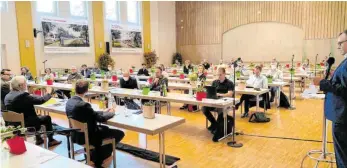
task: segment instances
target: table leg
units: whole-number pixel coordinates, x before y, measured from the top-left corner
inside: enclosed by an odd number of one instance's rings
[[[280,95],[282,88],[283,87],[279,86],[276,93],[277,97],[277,108],[281,107],[280,106]]]
[[[256,95],[256,112],[259,112],[259,95]]]
[[[160,133],[159,134],[159,154],[160,168],[165,168],[166,163],[164,162],[166,162],[165,159],[165,139],[164,132]]]
[[[170,108],[171,110],[171,106],[170,102],[167,102],[167,114],[170,115],[171,115],[171,111]]]
[[[139,144],[141,148],[147,149],[147,135],[142,133],[139,133]]]
[[[224,136],[227,136],[227,110],[225,107],[223,110],[224,127]]]

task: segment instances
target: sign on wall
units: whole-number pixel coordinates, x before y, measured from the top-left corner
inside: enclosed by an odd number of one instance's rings
[[[137,27],[126,27],[121,25],[115,24],[111,26],[111,38],[112,52],[141,52],[143,51],[142,46],[142,35],[141,28]]]
[[[88,24],[86,20],[68,20],[60,18],[42,18],[42,27],[44,39],[44,53],[81,53],[90,51],[89,46],[90,48],[89,31]]]

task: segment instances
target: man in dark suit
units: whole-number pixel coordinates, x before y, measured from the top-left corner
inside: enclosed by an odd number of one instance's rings
[[[210,67],[210,64],[208,63],[206,59],[204,59],[203,62],[203,64],[202,64],[207,71]]]
[[[91,144],[95,147],[95,151],[92,154],[92,158],[94,163],[96,167],[101,167],[104,159],[111,155],[112,150],[113,152],[112,146],[101,147],[102,141],[104,139],[114,138],[117,144],[122,140],[124,136],[124,132],[116,129],[111,129],[106,126],[96,124],[99,122],[105,122],[114,116],[114,109],[109,109],[105,111],[110,113],[105,113],[97,111],[94,111],[91,105],[83,100],[84,95],[88,92],[88,88],[89,82],[84,80],[78,80],[76,83],[76,89],[75,87],[76,96],[73,96],[66,104],[66,111],[67,117],[88,124],[88,131],[90,144]],[[84,133],[77,133],[72,136],[73,142],[77,143],[81,145],[85,143],[84,140]]]
[[[186,60],[185,63],[184,68],[183,66],[183,70],[184,74],[189,74],[189,72],[193,72],[193,67],[190,62],[190,60]]]
[[[36,131],[40,130],[42,124],[46,127],[46,131],[51,131],[53,130],[51,118],[50,116],[37,116],[34,105],[39,105],[44,103],[50,99],[52,95],[48,94],[42,97],[34,95],[30,95],[26,90],[27,90],[26,78],[23,76],[15,76],[11,82],[12,90],[6,95],[5,99],[5,103],[7,110],[19,113],[23,113],[24,117],[25,127],[35,127]],[[53,138],[53,134],[48,134],[49,143],[48,144],[49,147],[57,145],[61,143],[61,141],[58,141]],[[44,142],[40,135],[36,135],[36,145],[40,145]]]
[[[81,67],[81,75],[85,77],[86,78],[90,78],[91,72],[87,67],[86,63],[85,65],[84,63]]]
[[[122,88],[135,89],[139,86],[137,86],[137,82],[135,78],[131,77],[129,72],[127,71],[123,73],[123,78],[120,79],[120,87]]]
[[[150,76],[148,71],[146,67],[146,65],[144,62],[142,65],[142,68],[139,70],[137,75],[139,76],[143,75],[146,76]]]
[[[9,69],[2,69],[1,72],[1,108],[2,110],[6,109],[4,103],[5,96],[10,92],[10,86],[11,74],[11,70]]]
[[[318,82],[320,86],[320,90],[326,92],[326,95],[324,104],[325,118],[332,121],[333,137],[335,153],[337,168],[347,168],[347,30],[346,30],[340,34],[338,38],[338,48],[342,54],[345,58],[336,69],[330,80],[325,79],[321,80],[318,78],[314,79],[314,82],[317,86]]]

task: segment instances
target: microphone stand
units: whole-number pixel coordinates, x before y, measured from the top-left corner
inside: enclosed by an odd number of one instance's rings
[[[327,149],[327,121],[325,116],[323,113],[323,119],[322,138],[322,145],[321,150],[312,150],[308,151],[306,155],[303,159],[301,163],[301,167],[302,167],[304,160],[308,157],[316,161],[315,168],[317,168],[319,163],[322,162],[330,163],[331,165],[331,167],[333,167],[333,163],[336,163],[336,159],[334,159],[335,155],[333,152],[328,152]],[[331,70],[328,70],[326,75],[326,79],[328,78],[329,72]],[[316,154],[321,154],[317,157],[314,157],[318,155]],[[329,66],[331,66],[330,64]],[[326,97],[325,98],[326,100]]]
[[[294,66],[294,54],[291,61],[292,66],[291,64],[290,75],[291,75],[290,82],[290,89],[289,87],[290,91],[289,97],[290,101],[290,107],[287,109],[291,110],[295,110],[296,109],[292,104],[292,98],[293,100],[292,95],[292,93],[293,91],[295,95],[295,92],[293,80],[293,74],[295,71]],[[294,72],[292,72],[293,70]]]
[[[233,127],[232,141],[228,142],[227,145],[234,148],[239,148],[243,146],[243,144],[241,143],[237,143],[235,139],[236,129],[235,110],[235,103],[236,105],[235,96],[235,87],[234,85],[233,91],[233,107],[232,105],[233,109],[233,120],[234,118]],[[235,86],[236,84],[236,68],[238,60],[237,62],[236,60],[233,64],[233,76],[234,84]]]

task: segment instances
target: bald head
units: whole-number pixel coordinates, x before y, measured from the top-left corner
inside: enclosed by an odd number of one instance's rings
[[[346,30],[339,35],[337,43],[338,43],[338,49],[342,55],[343,55],[347,54],[347,30]]]
[[[26,82],[26,78],[23,76],[15,76],[11,81],[11,86],[12,90],[21,91],[25,91],[27,88]]]
[[[130,72],[128,71],[124,71],[123,73],[123,77],[129,77],[130,76]]]

